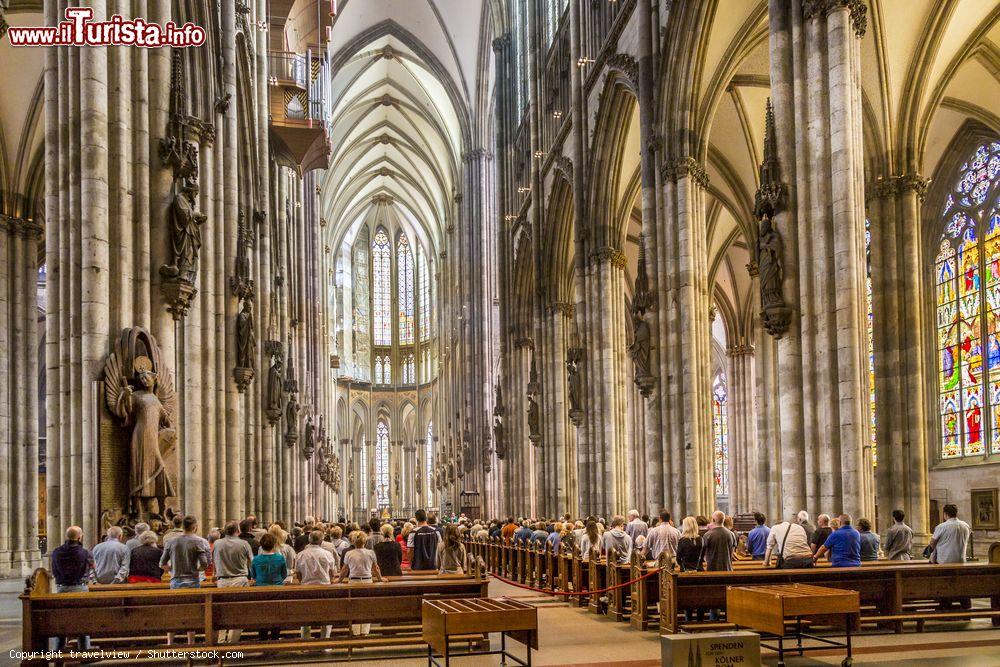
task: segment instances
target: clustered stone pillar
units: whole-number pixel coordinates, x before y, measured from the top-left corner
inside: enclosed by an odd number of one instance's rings
[[[714,456],[711,414],[711,340],[709,316],[711,305],[708,278],[704,193],[709,180],[702,166],[693,157],[679,157],[662,166],[664,219],[672,222],[660,242],[668,271],[667,280],[661,281],[658,298],[660,321],[665,322],[667,333],[660,357],[661,369],[664,363],[675,371],[660,379],[661,400],[665,408],[664,426],[666,443],[664,474],[667,504],[681,516],[709,513],[715,506],[713,470]]]
[[[933,526],[928,525],[928,422],[925,378],[935,374],[927,371],[927,350],[934,347],[934,341],[928,341],[924,325],[926,313],[921,287],[925,283],[923,235],[919,233],[921,204],[928,185],[928,180],[913,173],[884,179],[875,184],[870,199],[872,234],[871,251],[873,312],[877,323],[873,338],[876,367],[876,395],[878,463],[876,470],[877,526],[881,528],[892,524],[891,510],[903,509],[907,522],[924,542]]]
[[[764,418],[778,419],[761,430],[774,438],[770,468],[780,480],[780,509],[784,518],[803,508],[813,513],[843,511],[859,516],[873,516],[872,470],[864,465],[863,449],[868,440],[865,322],[864,204],[860,70],[860,40],[865,28],[865,6],[861,1],[769,1],[771,72],[778,159],[789,193],[787,208],[773,218],[784,245],[782,292],[793,314],[787,331],[778,340],[771,384],[762,400]]]
[[[38,421],[38,347],[37,318],[38,245],[43,228],[25,211],[0,211],[0,577],[29,575],[39,564]],[[24,200],[20,195],[10,200]]]
[[[268,146],[266,45],[256,32],[242,37],[256,44],[252,79],[240,82],[237,7],[222,2],[218,41],[199,49],[62,48],[47,50],[45,72],[46,284],[47,528],[51,545],[70,524],[82,525],[88,544],[101,534],[100,512],[121,510],[99,495],[95,470],[104,475],[111,464],[98,458],[107,415],[101,383],[105,361],[123,328],[143,326],[155,336],[166,369],[173,372],[177,394],[177,454],[168,462],[178,495],[167,502],[174,510],[197,515],[206,528],[253,512],[264,522],[280,518],[288,521],[321,508],[322,499],[313,461],[281,441],[288,424],[269,425],[263,413],[263,394],[271,358],[264,342],[281,343],[286,368],[297,372],[296,395],[316,424],[319,414],[331,415],[321,324],[326,318],[320,288],[311,278],[322,274],[317,212],[301,176],[272,162]],[[205,215],[190,303],[179,309],[163,267],[171,262],[172,209],[181,179],[161,155],[164,139],[178,134],[197,149],[198,194],[192,205]],[[235,322],[241,303],[233,286],[242,220],[250,221],[254,243],[249,259],[256,308],[253,329],[257,341],[255,379],[241,392],[234,380],[237,348]],[[176,16],[169,0],[94,0],[95,21],[115,13],[142,16],[159,23],[188,21],[184,6]],[[53,25],[61,18],[58,2],[45,2],[46,22]],[[254,14],[263,17],[264,2],[253,3]],[[300,433],[306,418],[302,414],[292,430]],[[191,94],[215,90],[222,96]]]
[[[729,465],[730,501],[729,514],[743,513],[757,510],[756,476],[757,438],[755,400],[755,363],[753,346],[745,342],[739,342],[726,349],[727,373],[729,436]]]

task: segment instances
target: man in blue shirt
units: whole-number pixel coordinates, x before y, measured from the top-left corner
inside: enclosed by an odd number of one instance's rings
[[[831,567],[855,567],[861,565],[861,542],[860,533],[851,525],[852,519],[850,515],[842,514],[840,518],[841,526],[833,531],[814,556],[814,561],[819,560],[828,550],[831,555]]]
[[[755,512],[753,517],[758,525],[749,532],[747,539],[746,547],[754,560],[763,560],[766,550],[766,545],[770,530],[765,524],[766,516],[759,512]]]

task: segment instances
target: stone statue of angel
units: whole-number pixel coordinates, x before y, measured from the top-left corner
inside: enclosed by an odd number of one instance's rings
[[[176,400],[172,374],[153,360],[159,356],[152,336],[147,333],[129,335],[127,329],[114,353],[110,355],[105,364],[105,399],[108,408],[130,431],[129,501],[133,512],[164,514],[166,499],[176,494],[168,475],[164,455],[176,443],[176,431],[174,427]],[[138,353],[136,342],[144,335],[153,357]]]

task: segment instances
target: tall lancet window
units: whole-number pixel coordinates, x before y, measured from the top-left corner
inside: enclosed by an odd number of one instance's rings
[[[433,445],[434,432],[433,427],[433,421],[429,421],[427,427],[425,449],[425,478],[428,491],[427,492],[426,505],[429,507],[433,505],[433,478],[434,458],[433,454],[434,450]]]
[[[359,480],[360,484],[357,490],[357,496],[360,508],[367,509],[368,505],[368,498],[369,490],[368,481],[369,477],[368,470],[367,443],[363,442],[360,450],[359,471]]]
[[[397,246],[398,296],[399,318],[399,342],[403,345],[414,344],[414,268],[412,251],[405,234],[400,234]]]
[[[389,506],[389,498],[388,494],[389,486],[389,430],[385,420],[380,420],[377,427],[377,436],[375,450],[375,486],[376,507],[381,508]]]
[[[392,341],[391,288],[392,279],[390,261],[391,251],[388,234],[385,229],[380,227],[376,232],[372,244],[373,305],[373,331],[374,345],[381,346],[391,345]]]
[[[715,490],[716,496],[725,496],[729,494],[729,465],[728,432],[727,391],[725,376],[721,373],[717,373],[713,382],[712,407],[714,447],[714,468]]]
[[[427,259],[423,250],[418,248],[418,269],[419,291],[420,333],[420,338],[421,342],[426,341],[430,336],[430,324],[431,314],[429,304],[429,271]]]
[[[875,374],[874,347],[874,326],[871,269],[871,235],[870,222],[866,217],[865,226],[866,250],[866,288],[867,322],[868,368],[870,430],[870,440],[873,466],[877,461]]]
[[[940,454],[944,460],[1000,453],[1000,411],[995,410],[1000,403],[1000,142],[993,141],[980,146],[960,169],[954,186],[946,201],[942,214],[944,228],[935,262],[940,416],[941,436]]]
[[[401,382],[404,384],[415,384],[415,358],[413,353],[410,353],[404,357],[403,362],[401,376]]]

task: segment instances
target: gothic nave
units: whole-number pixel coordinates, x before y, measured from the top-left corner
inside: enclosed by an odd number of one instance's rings
[[[13,46],[21,28],[57,25],[68,5],[57,0],[0,0],[0,575],[29,575],[72,524],[93,544],[109,526],[144,515],[193,514],[206,529],[253,513],[260,521],[411,516],[417,508],[486,518],[674,512],[676,516],[762,512],[776,522],[801,510],[866,516],[883,532],[901,508],[922,549],[947,503],[972,525],[974,556],[999,538],[1000,436],[1000,7],[994,0],[87,0],[95,22],[118,15],[204,28],[204,45],[183,47]]]

